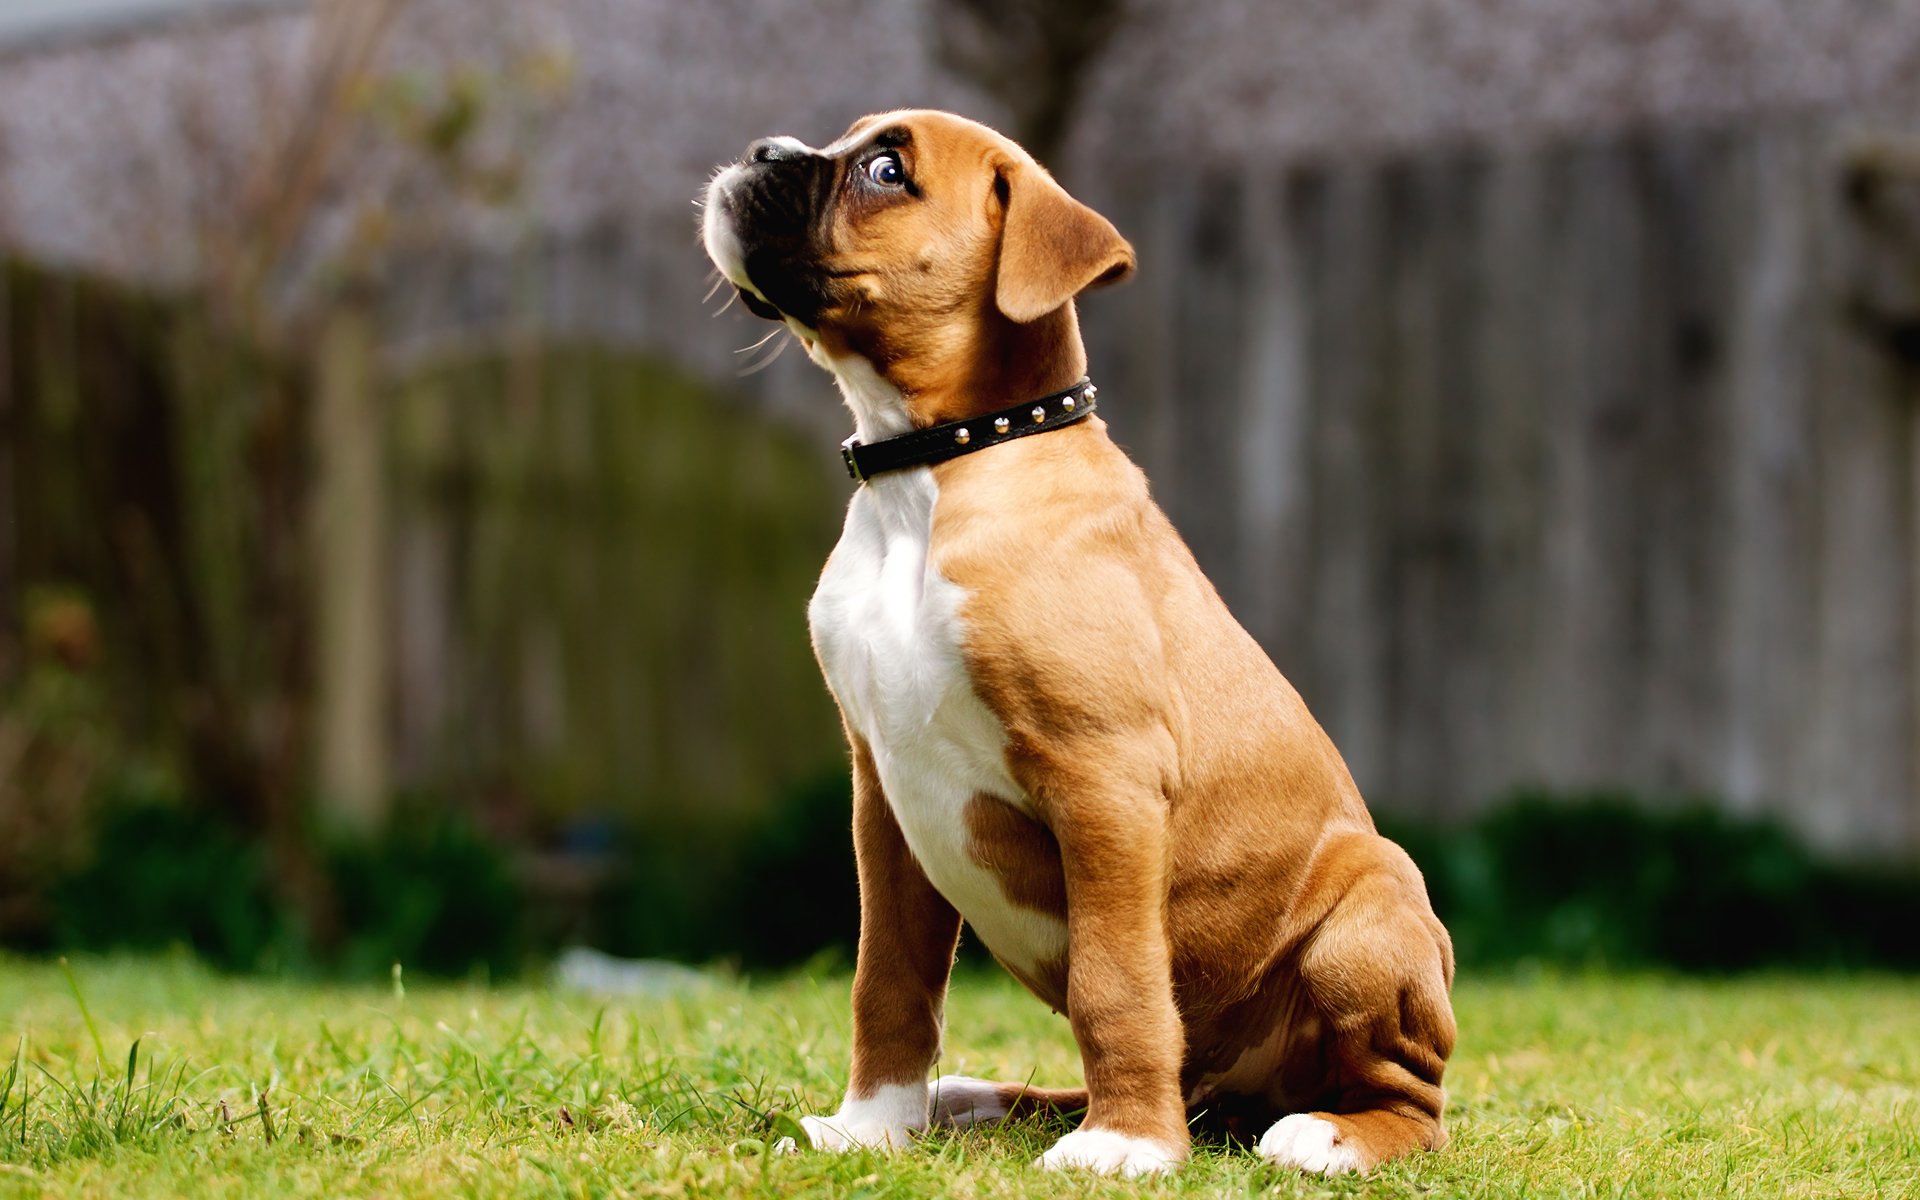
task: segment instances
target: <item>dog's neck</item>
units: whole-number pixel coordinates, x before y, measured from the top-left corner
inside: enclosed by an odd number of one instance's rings
[[[928,339],[925,345],[875,347],[865,352],[827,337],[809,342],[811,357],[834,375],[855,421],[855,437],[868,444],[921,428],[974,417],[1069,388],[1086,374],[1087,359],[1072,303],[1031,323],[1017,324],[991,311],[965,335]]]
[[[824,342],[814,342],[809,347],[810,357],[833,375],[840,388],[844,400],[854,419],[856,439],[869,444],[907,433],[916,427],[906,395],[865,357],[855,353],[834,354],[824,348]]]

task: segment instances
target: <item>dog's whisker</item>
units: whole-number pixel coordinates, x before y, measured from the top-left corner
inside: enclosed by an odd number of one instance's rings
[[[792,341],[790,338],[776,342],[771,352],[758,362],[739,370],[736,376],[743,377],[759,373],[767,368],[780,358]],[[789,331],[783,329],[775,330],[776,334]]]
[[[713,282],[701,299],[703,305],[711,300],[713,296],[719,292],[721,288],[729,282],[724,275],[714,272]]]
[[[748,354],[758,350],[785,330],[781,328],[775,328],[762,338],[748,346],[735,350],[734,354]]]
[[[787,346],[793,345],[793,338],[778,338],[758,363],[754,363],[740,374],[757,374],[771,367],[780,356],[787,352]],[[787,334],[794,331],[779,327],[775,334]]]

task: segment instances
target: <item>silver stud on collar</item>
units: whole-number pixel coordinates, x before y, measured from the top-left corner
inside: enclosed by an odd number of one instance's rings
[[[1089,384],[1085,392],[1086,398],[1092,400],[1096,398],[1097,394],[1097,386]]]
[[[1070,395],[1063,398],[1062,405],[1064,411],[1071,412],[1076,408],[1076,401],[1074,397]]]
[[[1010,425],[1009,419],[1005,417],[1000,417],[995,419],[994,423],[995,433],[1004,434],[1008,432]]]
[[[959,445],[967,445],[971,439],[970,431],[967,428],[963,427],[956,430],[954,436],[954,441]]]
[[[1035,423],[1043,423],[1046,415],[1045,410],[1043,406],[1036,405],[1031,411],[1030,415]]]

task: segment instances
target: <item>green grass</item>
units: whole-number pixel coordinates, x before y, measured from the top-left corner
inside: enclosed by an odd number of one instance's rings
[[[183,1196],[679,1196],[1371,1195],[1920,1197],[1920,979],[1776,978],[1724,982],[1611,977],[1463,979],[1455,994],[1463,1037],[1451,1071],[1453,1147],[1353,1180],[1319,1181],[1261,1165],[1244,1153],[1204,1147],[1176,1177],[1145,1187],[1039,1174],[1027,1165],[1062,1128],[1043,1124],[936,1137],[899,1156],[766,1153],[793,1115],[830,1108],[842,1083],[846,1048],[846,976],[717,983],[707,993],[675,1000],[605,1002],[533,988],[421,985],[360,988],[222,979],[182,960],[82,960],[69,976],[55,964],[0,959],[0,1195]],[[994,974],[965,974],[952,994],[946,1069],[1065,1083],[1078,1067],[1065,1023]]]

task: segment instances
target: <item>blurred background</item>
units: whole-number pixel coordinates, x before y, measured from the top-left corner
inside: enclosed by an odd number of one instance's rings
[[[844,953],[855,931],[845,754],[807,643],[803,608],[850,491],[835,448],[849,426],[828,379],[715,294],[689,200],[753,137],[785,132],[820,145],[866,111],[931,104],[983,118],[1017,137],[1135,242],[1138,278],[1082,305],[1103,410],[1223,594],[1327,724],[1384,825],[1414,850],[1469,965],[1539,960],[1720,970],[1784,964],[1920,968],[1920,7],[1902,0],[1060,0],[9,0],[0,6],[0,944],[30,951],[181,946],[233,970],[517,972],[576,942],[620,954],[776,965]]]

